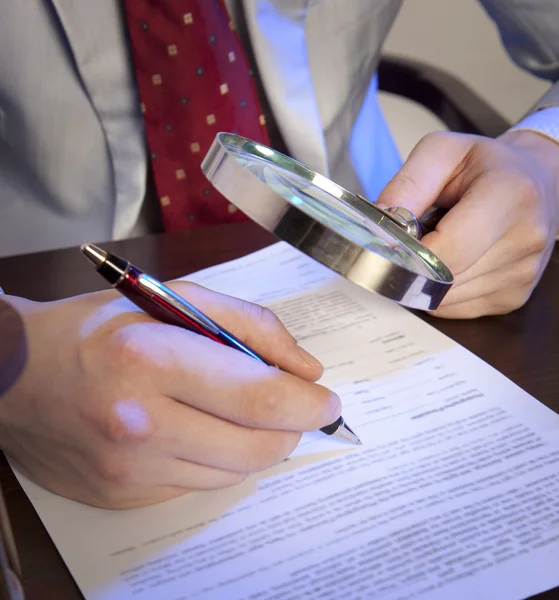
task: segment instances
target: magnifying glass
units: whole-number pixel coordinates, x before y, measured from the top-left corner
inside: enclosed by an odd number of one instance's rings
[[[358,194],[354,194],[297,161],[264,145],[234,134],[218,133],[202,163],[202,169],[209,182],[234,205],[261,226],[310,257],[356,284],[411,308],[426,310],[436,309],[453,283],[453,275],[446,265],[420,242],[421,235],[438,219],[433,211],[422,221],[405,208],[381,209]]]

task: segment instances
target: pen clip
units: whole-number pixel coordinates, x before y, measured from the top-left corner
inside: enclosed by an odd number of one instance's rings
[[[153,278],[146,274],[140,274],[137,279],[137,283],[139,287],[150,294],[158,296],[179,312],[192,320],[199,326],[217,336],[222,332],[217,324],[183,298]]]

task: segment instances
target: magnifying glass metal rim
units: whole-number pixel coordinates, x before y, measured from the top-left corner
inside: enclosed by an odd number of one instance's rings
[[[352,193],[297,161],[269,147],[232,133],[221,132],[217,134],[201,165],[202,170],[210,183],[234,205],[261,226],[315,260],[363,288],[380,294],[410,308],[433,310],[438,306],[453,283],[452,273],[440,259],[405,230],[395,218],[358,195]],[[241,164],[237,157],[240,153],[252,157],[295,175],[341,202],[344,206],[385,231],[413,253],[425,268],[417,272],[402,266],[351,239],[342,232],[330,227],[305,211],[304,207],[291,202]]]

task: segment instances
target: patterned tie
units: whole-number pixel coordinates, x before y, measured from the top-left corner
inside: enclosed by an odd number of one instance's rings
[[[200,164],[218,131],[233,132],[269,145],[269,140],[253,77],[234,26],[223,0],[125,0],[125,7],[138,85],[155,182],[160,201],[164,227],[168,231],[242,220],[247,218],[210,185],[200,169]]]

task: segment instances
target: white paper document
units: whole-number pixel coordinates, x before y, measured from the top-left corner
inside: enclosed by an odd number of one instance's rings
[[[295,453],[284,463],[227,490],[191,494],[162,504],[128,511],[102,511],[53,495],[18,475],[21,482],[87,600],[281,600],[326,599],[517,600],[559,585],[559,416],[534,399],[488,365],[397,304],[355,286],[281,242],[242,259],[208,269],[188,278],[207,287],[270,306],[304,347],[319,358],[327,368],[321,381],[342,397],[344,418],[362,439],[363,447],[352,447],[322,433],[305,434]]]

